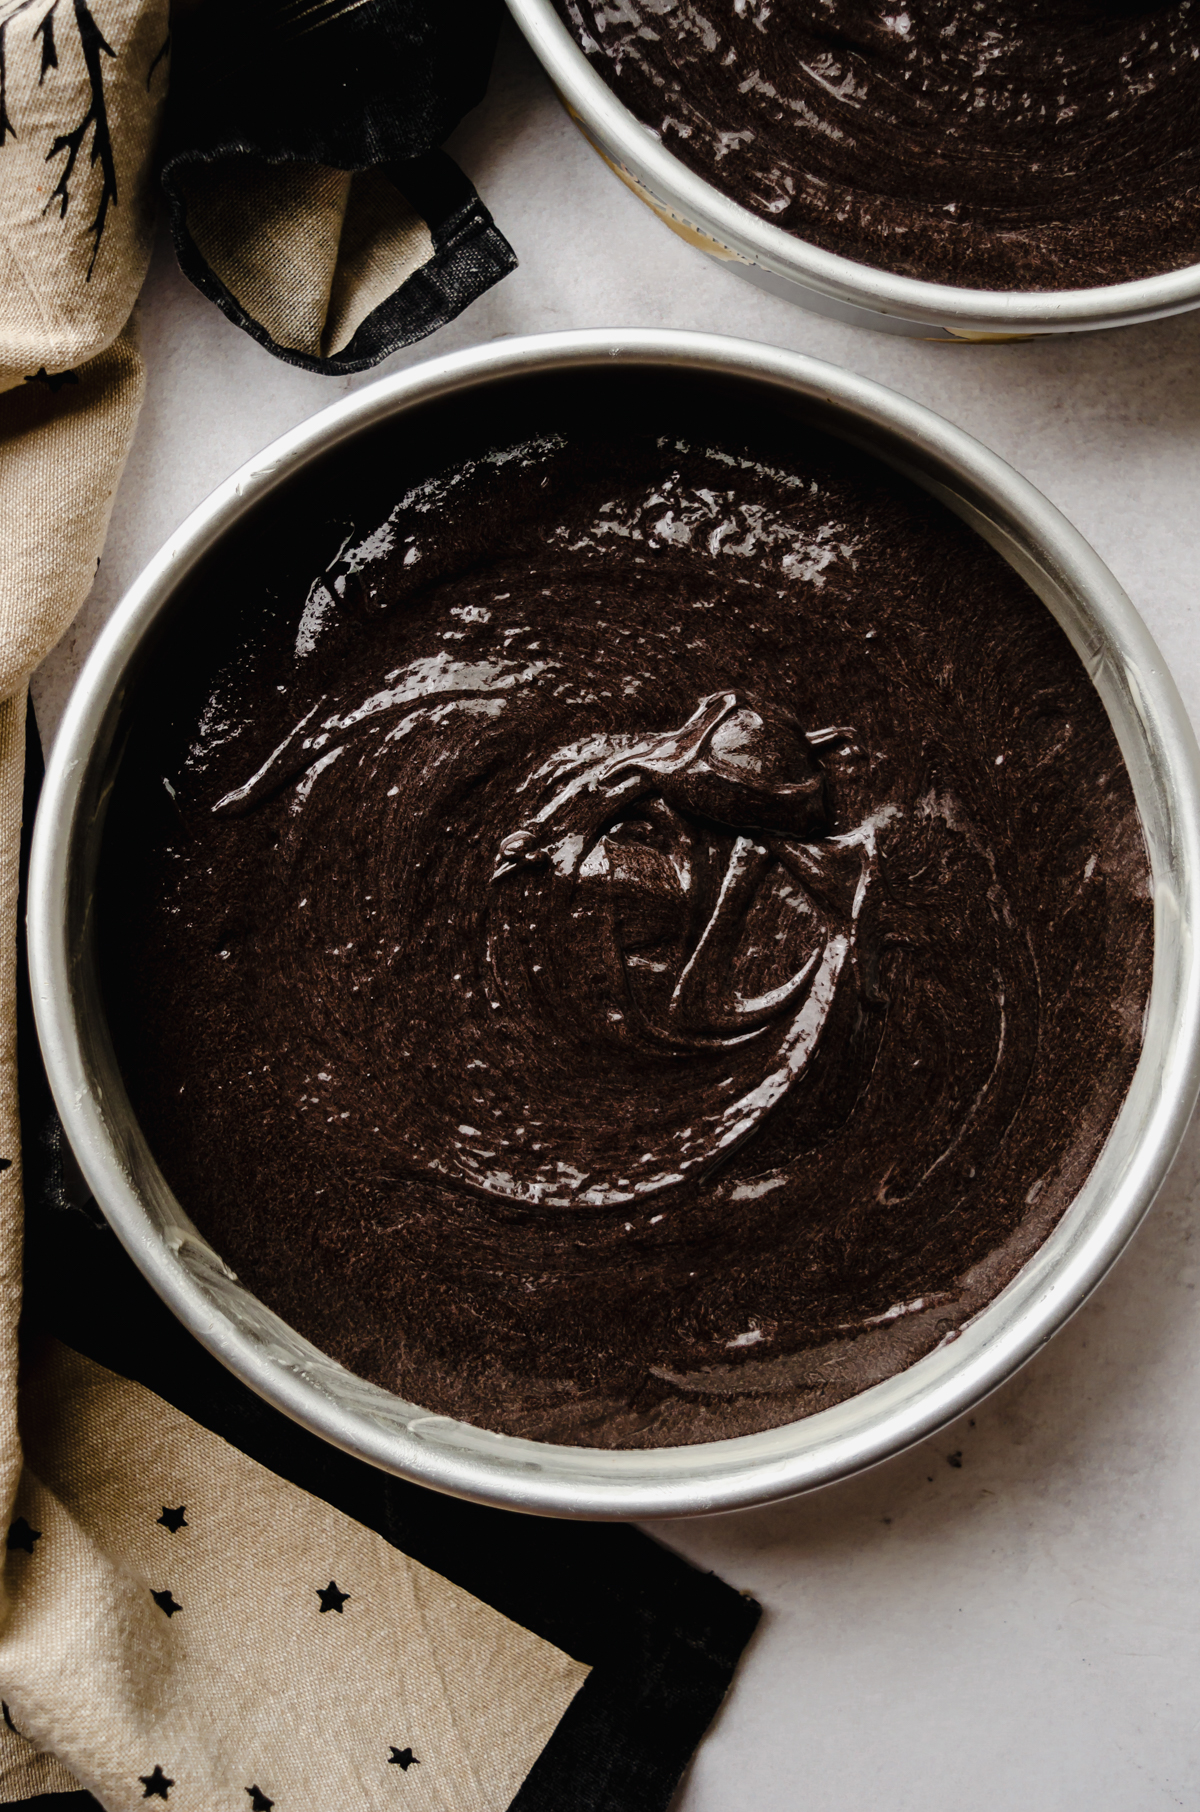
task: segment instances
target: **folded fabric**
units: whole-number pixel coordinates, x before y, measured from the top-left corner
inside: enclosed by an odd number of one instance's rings
[[[168,0],[0,0],[0,390],[37,383],[55,395],[80,366],[111,346],[130,315],[149,260],[155,207],[153,156],[167,91]]]
[[[318,372],[356,372],[443,325],[517,264],[515,256],[468,180],[438,148],[464,113],[483,97],[501,15],[500,0],[309,0],[207,0],[184,11],[175,32],[167,149],[162,178],[179,262],[186,275],[238,325],[282,359]]]
[[[21,1303],[22,1179],[17,1073],[16,1000],[18,853],[21,827],[25,702],[28,674],[63,632],[90,586],[141,401],[143,372],[129,320],[149,257],[153,215],[153,152],[166,92],[167,0],[0,0],[0,1501],[11,1541],[23,1539],[12,1509],[22,1467],[17,1421],[17,1331]],[[54,1761],[31,1759],[11,1732],[6,1712],[2,1732],[18,1750],[0,1749],[0,1775],[7,1797],[62,1788],[71,1780]],[[2,1645],[9,1631],[10,1591],[6,1564]],[[0,1668],[0,1697],[13,1673]],[[55,1582],[70,1578],[56,1566]]]

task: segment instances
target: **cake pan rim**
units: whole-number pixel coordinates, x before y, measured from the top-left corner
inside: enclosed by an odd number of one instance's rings
[[[963,287],[892,273],[822,248],[762,219],[693,171],[664,146],[608,86],[558,16],[552,0],[506,0],[514,20],[558,92],[598,148],[614,157],[656,201],[738,259],[833,303],[880,316],[881,325],[890,318],[923,324],[950,337],[1014,337],[1094,331],[1159,319],[1200,306],[1200,261],[1173,271],[1111,284],[1059,291],[994,291]]]
[[[1107,568],[1057,510],[998,456],[921,405],[820,361],[755,343],[681,331],[593,330],[511,340],[437,358],[363,388],[280,438],[236,472],[180,526],[135,582],[97,641],[70,699],[51,755],[34,835],[30,874],[29,947],[35,1013],[51,1085],[71,1145],[110,1223],[145,1275],[199,1340],[268,1401],[347,1452],[436,1488],[512,1509],[591,1517],[673,1516],[744,1507],[822,1485],[890,1457],[965,1411],[1024,1363],[1091,1293],[1147,1211],[1187,1125],[1200,1081],[1200,981],[1193,937],[1200,840],[1200,756],[1186,714],[1149,634]],[[1050,585],[1078,588],[1108,631],[1089,652],[1094,677],[1127,686],[1126,737],[1144,738],[1162,772],[1164,844],[1152,852],[1156,884],[1155,975],[1149,1025],[1160,1046],[1138,1136],[1124,1156],[1119,1189],[1102,1212],[1087,1206],[1147,1063],[1145,1049],[1122,1113],[1084,1188],[1041,1248],[952,1344],[828,1411],[757,1434],[675,1448],[624,1451],[571,1448],[462,1428],[352,1377],[295,1335],[236,1284],[172,1199],[151,1212],[131,1178],[128,1157],[85,1056],[77,1004],[80,942],[71,904],[90,785],[104,764],[103,729],[115,716],[129,663],[193,563],[259,499],[339,442],[405,410],[496,379],[601,365],[613,359],[766,381],[842,416],[848,439],[887,432],[905,446],[914,465],[941,460],[990,512],[987,523],[1002,538],[1018,521],[1037,548]],[[246,1302],[257,1309],[253,1336],[244,1325]]]

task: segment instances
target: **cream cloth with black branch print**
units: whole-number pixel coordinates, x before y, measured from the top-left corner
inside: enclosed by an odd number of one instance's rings
[[[217,1806],[392,1807],[402,1779],[405,1804],[465,1812],[505,1808],[589,1670],[333,1508],[274,1475],[151,1393],[54,1343],[43,1344],[22,1378],[18,1437],[17,1328],[21,1290],[22,1192],[16,1063],[16,914],[27,678],[65,629],[89,590],[142,398],[144,375],[130,316],[147,267],[151,232],[150,175],[170,62],[166,0],[0,0],[0,1156],[0,1489],[8,1532],[0,1642],[0,1804],[86,1787],[112,1812],[159,1799],[201,1812]],[[370,302],[388,283],[366,248],[357,254]],[[180,1504],[160,1504],[159,1480],[169,1477]]]
[[[0,1489],[8,1522],[18,1493],[38,1490],[22,1463],[17,1421],[17,1334],[20,1309],[23,1217],[16,1051],[16,922],[27,684],[31,671],[61,636],[89,589],[142,398],[144,375],[129,319],[149,261],[151,161],[166,88],[166,68],[151,69],[168,34],[166,0],[124,7],[0,0],[0,1153],[8,1161],[0,1179]],[[14,1524],[9,1533],[0,1644],[0,1687],[12,1707],[37,1690],[38,1676],[79,1654],[78,1633],[64,1617],[46,1632],[33,1668],[13,1644],[29,1587],[13,1574],[36,1535]],[[0,1762],[0,1792],[6,1801],[78,1785],[60,1763],[36,1751],[51,1747],[53,1732],[29,1720],[30,1742],[16,1735],[6,1708]],[[51,1616],[74,1577],[62,1564],[50,1567],[54,1583],[35,1596]],[[110,1683],[115,1710],[128,1690],[129,1655]],[[76,1558],[103,1567],[103,1551],[81,1536]],[[75,1693],[106,1688],[81,1670]]]

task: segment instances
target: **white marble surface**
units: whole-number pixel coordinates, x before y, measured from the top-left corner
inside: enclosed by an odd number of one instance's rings
[[[1200,1805],[1200,1340],[1196,1306],[1200,1137],[1195,1126],[1158,1206],[1107,1284],[1035,1362],[966,1421],[860,1479],[769,1510],[656,1527],[658,1537],[762,1600],[766,1614],[727,1703],[681,1789],[678,1812],[1138,1812]],[[749,336],[826,357],[928,403],[1009,458],[1063,509],[1111,565],[1156,635],[1194,719],[1200,723],[1200,315],[1077,340],[975,348],[904,340],[823,321],[763,295],[677,240],[615,180],[572,129],[522,44],[508,35],[490,96],[451,144],[517,249],[522,268],[439,335],[381,368],[398,370],[431,353],[529,331],[592,325],[675,325]],[[363,380],[322,380],[275,362],[188,287],[160,246],[143,304],[149,392],[95,589],[79,621],[36,678],[36,703],[45,736],[94,636],[126,586],[172,528],[248,455]]]

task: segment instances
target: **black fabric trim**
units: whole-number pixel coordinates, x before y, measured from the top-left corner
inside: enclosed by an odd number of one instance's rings
[[[277,357],[300,368],[329,375],[359,372],[446,324],[515,267],[516,256],[468,180],[437,147],[485,91],[502,13],[497,0],[369,0],[356,5],[336,0],[322,8],[299,8],[283,0],[208,0],[182,19],[176,33],[162,182],[178,259],[185,275],[238,326]],[[430,227],[436,255],[364,321],[342,352],[326,359],[281,346],[210,268],[187,228],[186,172],[247,157],[267,163],[302,162],[355,171],[383,167]]]
[[[206,262],[188,229],[185,196],[178,177],[189,167],[218,160],[197,154],[180,155],[162,175],[177,258],[184,274],[227,318],[280,360],[324,376],[360,372],[449,323],[493,285],[517,267],[517,257],[469,181],[446,154],[437,150],[409,164],[387,169],[420,170],[426,179],[435,168],[445,173],[440,181],[421,184],[430,212],[403,188],[406,197],[430,227],[435,254],[364,320],[341,353],[328,357],[314,356],[278,343],[261,323],[254,319]],[[434,196],[447,194],[456,197],[451,213],[442,216],[432,205]],[[243,147],[227,147],[231,155]]]
[[[425,156],[392,163],[385,167],[386,174],[430,227],[436,250],[448,249],[460,233],[460,223],[468,218],[472,203],[477,199],[475,190],[458,166],[445,154],[434,152]]]
[[[87,1791],[56,1792],[18,1801],[0,1802],[4,1812],[94,1812],[104,1812],[98,1803]]]
[[[173,19],[171,84],[164,138],[168,162],[182,151],[214,156],[236,149],[256,155],[354,169],[418,157],[444,141],[466,113],[483,99],[505,9],[499,0],[341,0],[322,8],[296,5],[293,0],[199,0]]]
[[[57,1127],[36,1046],[23,954],[18,1042],[28,1183],[24,1332],[51,1331],[81,1353],[146,1386],[268,1468],[333,1506],[593,1669],[512,1803],[511,1812],[664,1812],[688,1761],[728,1689],[739,1658],[760,1616],[759,1606],[711,1575],[703,1575],[632,1527],[564,1522],[481,1508],[402,1482],[338,1452],[267,1406],[199,1346],[151,1291],[90,1202]],[[40,783],[41,755],[35,739],[27,743],[27,807]],[[82,1812],[89,1800],[71,1795],[70,1812]],[[48,1800],[28,1802],[32,1812],[47,1812]]]

